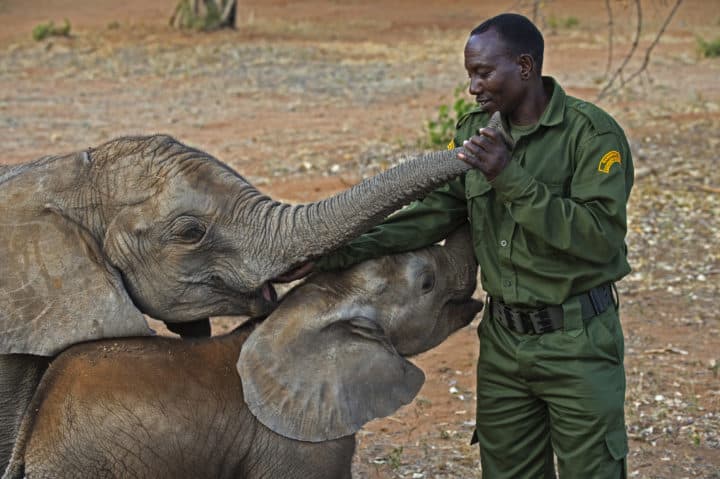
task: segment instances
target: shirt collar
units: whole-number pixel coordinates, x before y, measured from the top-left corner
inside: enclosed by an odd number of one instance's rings
[[[547,76],[543,76],[542,79],[544,84],[549,83],[553,86],[551,97],[549,102],[538,122],[539,125],[548,126],[552,126],[560,124],[564,119],[565,105],[567,96],[563,89],[553,77]]]

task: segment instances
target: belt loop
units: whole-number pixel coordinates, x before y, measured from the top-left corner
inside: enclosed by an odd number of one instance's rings
[[[584,323],[582,319],[582,307],[578,298],[576,297],[572,297],[565,301],[562,305],[564,324],[564,332],[572,337],[577,337],[584,331]]]
[[[611,297],[615,307],[616,311],[619,311],[620,302],[619,298],[619,294],[615,282],[611,282],[610,284],[611,288]]]
[[[600,296],[602,293],[599,288],[592,288],[587,292],[594,315],[597,315],[604,311],[604,308],[602,308],[602,299]]]

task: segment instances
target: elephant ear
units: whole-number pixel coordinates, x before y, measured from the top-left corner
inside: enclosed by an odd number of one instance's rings
[[[6,204],[0,210],[4,224],[0,230],[0,256],[2,263],[0,280],[0,354],[17,353],[51,356],[70,345],[83,341],[109,337],[153,334],[142,314],[135,306],[126,292],[120,274],[106,262],[97,244],[87,230],[66,217],[57,207],[46,205],[40,209]],[[8,195],[2,195],[4,203]]]
[[[264,425],[280,435],[297,440],[316,442],[334,439],[355,433],[368,421],[391,414],[414,398],[424,382],[424,372],[399,355],[393,347],[371,308],[357,308],[353,311],[308,322],[301,317],[290,317],[273,314],[253,332],[243,346],[237,366],[242,382],[245,401],[253,415]]]

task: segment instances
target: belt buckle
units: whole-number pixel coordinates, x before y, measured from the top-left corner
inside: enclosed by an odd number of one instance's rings
[[[491,300],[491,315],[496,318],[508,329],[521,334],[526,334],[530,331],[532,331],[532,324],[528,324],[528,322],[523,320],[520,312],[517,312],[500,301]]]
[[[535,334],[534,325],[532,318],[530,313],[523,311],[517,311],[516,314],[518,318],[519,323],[522,327],[521,334]]]
[[[503,303],[499,303],[502,318],[505,325],[512,331],[517,332],[521,334],[525,334],[527,330],[526,324],[522,320],[519,314],[518,314],[512,309]]]
[[[532,328],[535,334],[542,334],[553,331],[553,326],[551,321],[550,314],[547,307],[543,307],[532,314],[530,322],[531,322]]]

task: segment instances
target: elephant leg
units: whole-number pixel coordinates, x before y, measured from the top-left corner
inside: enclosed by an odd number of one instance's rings
[[[24,354],[12,354],[8,355],[0,355],[0,473],[4,472],[10,459],[20,425],[26,410],[33,397],[34,392],[50,362],[51,358]]]

